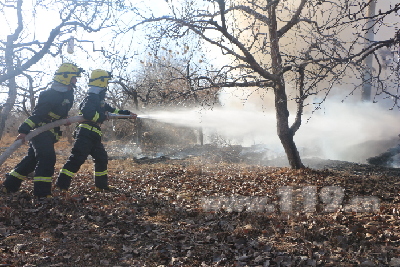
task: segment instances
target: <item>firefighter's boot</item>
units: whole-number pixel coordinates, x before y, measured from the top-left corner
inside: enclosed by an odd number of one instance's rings
[[[95,191],[97,192],[110,191],[114,191],[114,187],[108,185],[108,176],[106,175],[96,175],[95,178]]]
[[[17,192],[19,189],[23,180],[24,179],[8,174],[6,174],[6,178],[2,186],[2,192],[5,193],[10,193]]]
[[[61,190],[68,191],[69,188],[71,183],[72,178],[71,175],[68,175],[63,172],[65,170],[62,170],[62,171],[59,175],[56,182],[56,187],[60,189]]]

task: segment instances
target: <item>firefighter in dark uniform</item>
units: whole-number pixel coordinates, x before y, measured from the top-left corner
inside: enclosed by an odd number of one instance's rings
[[[61,135],[60,126],[51,130],[43,132],[30,140],[27,154],[15,168],[7,175],[2,187],[2,191],[6,193],[18,191],[22,182],[26,179],[28,174],[34,172],[34,176],[33,180],[34,186],[34,195],[39,198],[44,198],[51,197],[52,178],[56,161],[56,155],[54,145],[58,140]],[[22,139],[25,143],[25,137],[31,130],[56,120],[66,118],[74,102],[74,88],[76,87],[77,77],[81,77],[82,69],[71,63],[63,63],[54,76],[52,86],[48,89],[40,93],[37,104],[34,109],[31,116],[26,119],[19,127],[17,140]]]
[[[117,114],[130,115],[133,120],[137,115],[127,110],[121,110],[111,107],[105,100],[109,80],[112,78],[111,73],[101,69],[97,69],[92,71],[89,81],[89,87],[87,95],[80,105],[80,112],[86,120],[79,124],[74,135],[76,139],[70,155],[67,161],[61,170],[56,183],[58,190],[66,192],[69,189],[73,176],[78,172],[81,166],[90,154],[94,160],[95,176],[94,174],[95,190],[98,191],[109,190],[113,187],[108,186],[108,155],[101,141],[102,134],[100,126],[104,121],[108,119],[107,114],[108,112]]]

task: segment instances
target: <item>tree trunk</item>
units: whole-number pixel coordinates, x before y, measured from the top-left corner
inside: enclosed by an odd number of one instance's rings
[[[304,168],[298,151],[296,145],[294,141],[294,132],[289,128],[289,124],[288,120],[289,116],[289,112],[287,108],[287,102],[285,88],[284,84],[277,84],[275,87],[275,104],[277,124],[277,133],[280,140],[284,148],[289,164],[291,168],[296,169]]]
[[[0,140],[2,137],[4,132],[5,126],[6,121],[15,103],[17,94],[16,83],[15,77],[13,77],[8,80],[8,94],[6,102],[0,114]],[[5,52],[5,61],[6,65],[7,73],[11,73],[14,71],[13,62],[13,51],[14,53],[13,44],[13,35],[8,35],[7,40]]]
[[[9,91],[7,99],[5,104],[0,114],[0,139],[2,138],[5,128],[6,121],[15,103],[16,97],[16,87],[15,78],[11,78],[9,81],[8,88],[9,86]]]
[[[270,42],[271,50],[272,72],[275,77],[274,93],[275,97],[275,105],[277,124],[277,134],[283,146],[291,168],[296,169],[304,168],[298,151],[294,141],[294,136],[295,132],[290,129],[289,124],[289,114],[286,91],[285,82],[282,70],[282,62],[279,45],[279,38],[277,32],[277,19],[275,11],[277,5],[275,4],[269,6],[268,11],[270,19],[269,30]]]

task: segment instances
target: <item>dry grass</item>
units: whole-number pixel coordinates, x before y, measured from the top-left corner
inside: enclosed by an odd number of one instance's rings
[[[399,203],[400,176],[398,170],[372,167],[349,163],[322,170],[306,169],[302,170],[225,162],[210,162],[211,156],[189,158],[184,160],[168,160],[155,164],[139,164],[131,158],[123,160],[111,160],[109,170],[111,183],[119,189],[115,193],[95,193],[92,188],[92,164],[88,160],[73,181],[70,194],[43,206],[34,205],[31,200],[32,183],[28,180],[23,187],[23,191],[12,196],[1,196],[0,219],[0,263],[10,266],[267,266],[395,266],[400,260],[400,234]],[[345,189],[344,204],[356,196],[377,196],[381,201],[379,210],[371,212],[357,212],[340,209],[334,212],[323,212],[326,203],[317,200],[315,213],[304,213],[300,191],[307,186],[315,186],[318,191],[327,186],[338,186]],[[232,197],[237,195],[251,197],[267,196],[276,206],[275,212],[251,212],[244,210],[230,211],[222,207],[205,211],[202,199],[213,197]],[[280,212],[277,190],[285,186],[293,186],[293,213]],[[69,153],[70,145],[61,141],[57,144],[58,166],[62,165]],[[4,172],[12,168],[25,152],[26,147],[16,152],[0,169]]]

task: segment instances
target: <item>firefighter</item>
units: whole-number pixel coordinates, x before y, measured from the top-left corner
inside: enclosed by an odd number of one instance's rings
[[[80,113],[86,120],[79,124],[75,132],[75,142],[70,155],[67,161],[61,170],[56,183],[56,187],[59,191],[64,192],[68,191],[72,179],[90,154],[94,161],[94,175],[95,191],[103,191],[113,189],[108,184],[108,156],[101,140],[102,135],[101,124],[108,119],[107,114],[108,112],[117,114],[130,115],[132,119],[136,119],[137,115],[127,110],[121,110],[111,107],[105,100],[108,83],[112,76],[110,72],[101,69],[97,69],[92,71],[89,81],[89,87],[87,95],[80,105]]]
[[[61,135],[60,126],[51,130],[43,132],[30,140],[27,154],[16,166],[11,172],[7,174],[2,186],[2,191],[6,193],[18,191],[22,183],[30,173],[34,172],[33,182],[34,184],[34,196],[40,199],[51,197],[52,178],[54,171],[56,160],[56,155],[54,147],[55,142],[57,142]],[[31,116],[29,117],[19,126],[17,140],[21,139],[25,143],[25,138],[28,133],[38,127],[56,120],[66,118],[74,102],[74,90],[76,87],[77,77],[81,77],[82,69],[71,63],[64,63],[59,68],[55,74],[50,88],[40,93],[37,104],[34,109]]]

